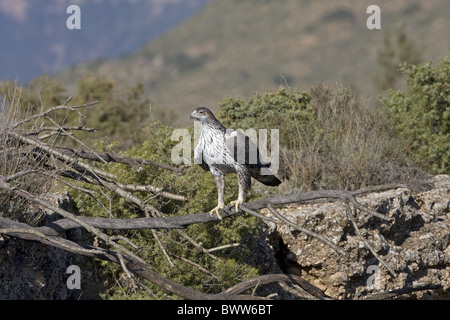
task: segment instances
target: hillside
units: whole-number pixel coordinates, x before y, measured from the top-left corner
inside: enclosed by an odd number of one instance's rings
[[[97,1],[75,0],[1,0],[0,5],[0,38],[2,42],[0,53],[0,80],[11,79],[17,79],[23,83],[45,72],[52,73],[64,69],[74,64],[100,58],[116,58],[125,54],[130,54],[152,39],[185,20],[210,0],[123,0],[115,1],[101,0]],[[68,6],[73,4],[79,5],[81,10],[81,30],[67,30],[66,21],[69,16],[66,12]]]
[[[297,86],[306,88],[317,82],[348,84],[355,88],[362,99],[373,99],[377,94],[372,81],[378,72],[377,55],[382,48],[384,35],[388,34],[395,38],[395,34],[402,26],[420,54],[421,61],[437,61],[438,57],[447,54],[450,43],[449,27],[450,5],[447,0],[418,1],[400,0],[381,4],[381,30],[370,30],[366,28],[367,12],[367,3],[348,0],[331,1],[285,0],[282,5],[275,0],[259,1],[216,0],[205,7],[202,11],[180,26],[152,41],[133,54],[122,58],[92,62],[76,66],[58,75],[59,79],[72,87],[78,77],[88,71],[98,75],[104,75],[128,86],[140,81],[144,86],[146,94],[156,108],[176,111],[178,123],[187,123],[187,114],[197,105],[208,105],[215,109],[219,101],[227,96],[247,98],[257,92],[277,89],[280,85]]]

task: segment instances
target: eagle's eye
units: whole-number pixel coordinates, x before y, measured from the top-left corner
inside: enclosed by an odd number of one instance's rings
[[[201,114],[204,115],[205,113],[206,112],[202,110],[198,112]]]

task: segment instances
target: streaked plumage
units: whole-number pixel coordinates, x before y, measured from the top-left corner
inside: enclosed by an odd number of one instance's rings
[[[281,182],[275,175],[271,174],[265,175],[261,174],[261,168],[270,168],[270,163],[266,163],[262,161],[259,151],[251,139],[238,131],[228,130],[220,123],[209,109],[204,107],[196,108],[191,114],[190,118],[201,122],[202,126],[200,136],[194,150],[194,157],[195,163],[200,165],[203,169],[211,172],[214,178],[218,193],[218,205],[210,211],[211,216],[215,212],[220,220],[221,218],[219,211],[224,205],[225,173],[237,173],[239,189],[239,195],[237,200],[230,203],[238,212],[238,206],[244,202],[244,198],[247,190],[251,188],[251,177],[268,186],[278,186]],[[243,146],[241,151],[238,146]]]

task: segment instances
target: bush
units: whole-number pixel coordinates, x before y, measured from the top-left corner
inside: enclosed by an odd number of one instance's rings
[[[406,92],[389,90],[387,97],[379,99],[390,111],[390,118],[395,129],[401,138],[404,152],[415,161],[433,173],[448,173],[450,168],[450,61],[449,57],[444,57],[436,67],[429,63],[421,64],[416,66],[403,64],[401,70],[408,75]]]
[[[356,189],[369,185],[403,181],[407,179],[408,173],[398,169],[407,161],[398,150],[398,142],[393,132],[389,127],[388,119],[381,108],[369,107],[357,102],[351,89],[340,87],[333,91],[327,85],[317,85],[307,92],[296,89],[281,89],[277,92],[258,95],[248,101],[226,98],[220,104],[219,118],[228,128],[256,128],[279,129],[280,137],[281,162],[279,175],[289,179],[279,187],[292,192],[291,188],[303,190],[326,189]]]
[[[91,74],[87,74],[78,80],[76,93],[69,105],[79,105],[99,100],[99,104],[84,112],[83,118],[75,112],[69,113],[65,110],[56,112],[50,116],[59,124],[78,126],[82,125],[88,127],[97,129],[96,138],[113,141],[118,141],[123,149],[138,141],[142,140],[142,128],[148,123],[150,116],[150,102],[144,98],[142,85],[138,84],[133,87],[119,86],[112,81],[104,77],[98,77]],[[49,108],[63,104],[70,95],[69,91],[60,83],[44,75],[31,81],[29,87],[19,88],[16,82],[0,82],[0,94],[8,104],[14,103],[21,106],[23,112],[40,112]],[[88,135],[82,133],[78,137],[83,141]],[[55,126],[50,121],[48,126]],[[20,94],[13,94],[19,90]]]

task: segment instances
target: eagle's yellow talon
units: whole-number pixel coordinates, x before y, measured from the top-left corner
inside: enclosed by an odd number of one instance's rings
[[[216,207],[209,212],[210,216],[214,216],[213,215],[215,212],[219,220],[222,220],[222,218],[220,214],[219,215],[219,211],[223,208],[224,208],[224,205],[222,204],[218,204]]]
[[[230,204],[232,207],[234,204],[236,212],[240,211],[239,210],[239,204],[242,204],[243,202],[244,201],[237,199],[239,200],[231,201]]]

